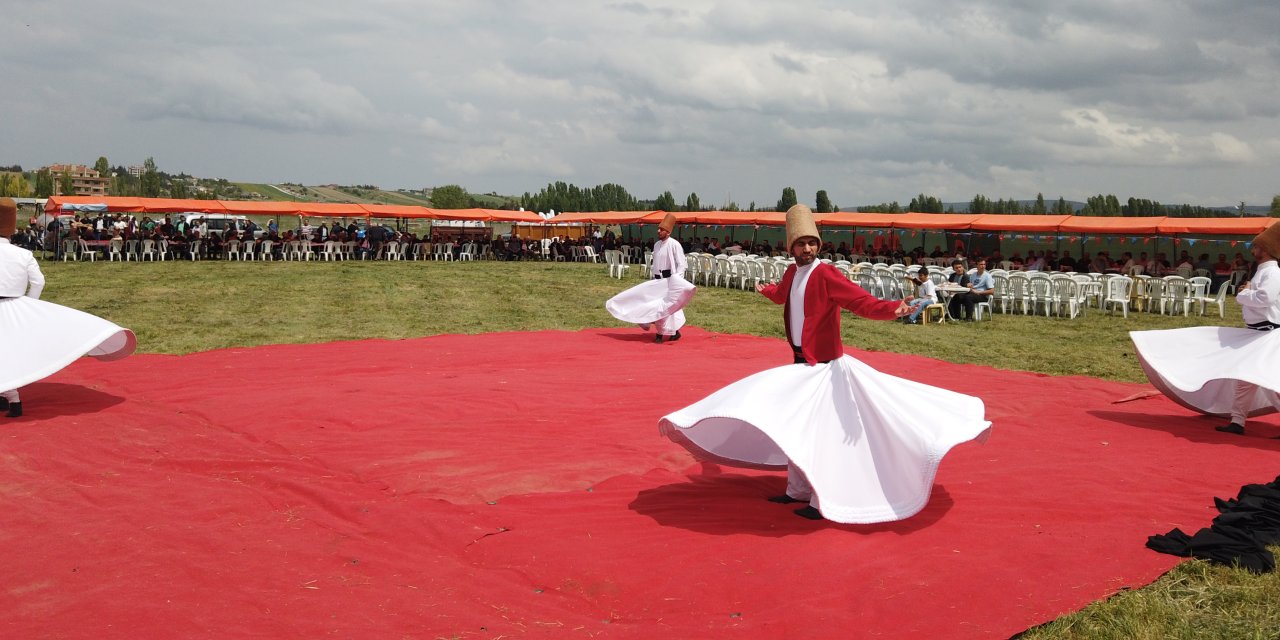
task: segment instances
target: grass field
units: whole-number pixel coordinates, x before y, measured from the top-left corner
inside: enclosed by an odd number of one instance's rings
[[[44,263],[48,284],[43,298],[100,315],[136,331],[140,352],[176,354],[238,346],[378,338],[406,338],[437,334],[621,326],[603,310],[603,301],[637,280],[608,279],[603,265],[487,262],[278,263],[209,261],[150,263]],[[1230,302],[1225,317],[1170,317],[1130,312],[1128,319],[1093,310],[1078,320],[998,315],[990,322],[918,326],[845,318],[844,342],[866,349],[926,355],[950,361],[1057,375],[1081,375],[1132,383],[1143,381],[1127,331],[1208,324],[1239,325],[1240,309]],[[1024,634],[1026,638],[1280,638],[1280,578],[1189,560],[1146,588],[1120,594]],[[686,312],[689,323],[712,331],[782,337],[781,310],[753,292],[702,287]]]

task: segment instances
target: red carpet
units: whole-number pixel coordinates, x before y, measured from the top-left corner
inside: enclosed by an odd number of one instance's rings
[[[1146,536],[1178,526],[1193,533],[1213,518],[1211,496],[1233,496],[1241,484],[1273,480],[1280,468],[1280,425],[1269,417],[1243,438],[1214,433],[1213,420],[1197,417],[1159,396],[1114,404],[1149,387],[1008,372],[883,353],[853,353],[881,370],[982,397],[995,428],[988,444],[960,446],[943,462],[931,503],[919,516],[890,525],[844,526],[805,520],[763,498],[782,491],[784,474],[698,466],[682,448],[657,436],[657,418],[737,378],[790,359],[783,341],[689,331],[680,343],[653,346],[638,330],[608,329],[576,333],[538,332],[222,350],[182,357],[138,356],[109,365],[87,360],[23,391],[27,417],[0,421],[0,494],[5,502],[0,636],[17,638],[452,637],[1004,637],[1127,588],[1147,584],[1178,561],[1143,548]]]

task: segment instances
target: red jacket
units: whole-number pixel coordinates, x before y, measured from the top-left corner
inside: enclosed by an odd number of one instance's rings
[[[810,274],[805,291],[803,328],[801,338],[801,348],[806,361],[810,365],[839,358],[844,354],[840,328],[840,309],[844,308],[868,319],[888,320],[895,317],[900,301],[880,300],[846,278],[836,269],[825,263],[817,263]],[[784,321],[789,342],[791,337],[789,298],[797,267],[793,264],[787,270],[779,283],[765,286],[762,293],[776,304],[784,304]]]

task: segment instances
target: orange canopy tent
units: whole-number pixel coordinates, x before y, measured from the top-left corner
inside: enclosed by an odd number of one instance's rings
[[[228,213],[243,215],[298,215],[302,213],[301,202],[285,201],[220,201]]]
[[[227,209],[220,201],[212,200],[157,198],[141,199],[145,213],[181,213],[185,212],[202,213],[226,213]]]
[[[864,213],[858,212],[835,212],[826,214],[816,214],[823,217],[816,218],[816,223],[820,226],[849,227],[888,228],[894,226],[895,219],[903,214]]]
[[[411,205],[365,204],[361,205],[371,216],[381,218],[412,219],[430,219],[434,218],[432,211],[426,207]]]
[[[1161,217],[1108,217],[1070,216],[1059,225],[1059,230],[1065,232],[1072,232],[1084,234],[1139,234],[1152,235],[1156,233],[1160,223],[1167,218]]]
[[[1061,224],[1072,217],[1068,215],[996,215],[989,214],[977,216],[971,224],[971,229],[975,231],[1010,231],[1033,232],[1056,232],[1060,230]]]
[[[647,222],[647,218],[651,218],[656,214],[655,222],[660,222],[665,213],[660,211],[607,211],[603,212],[567,212],[561,213],[546,221],[552,224],[579,223],[612,224],[631,224]]]
[[[1275,223],[1277,219],[1265,217],[1251,218],[1175,218],[1169,217],[1162,220],[1157,226],[1158,232],[1162,234],[1183,234],[1187,233],[1208,234],[1223,234],[1256,235]]]
[[[540,216],[533,212],[518,210],[484,209],[479,209],[480,212],[484,213],[489,221],[502,222],[512,222],[530,224],[539,224],[544,221]],[[439,213],[448,210],[437,210],[433,209],[433,211]]]
[[[45,204],[45,212],[96,211],[139,213],[144,212],[143,199],[134,197],[54,195],[48,198]]]

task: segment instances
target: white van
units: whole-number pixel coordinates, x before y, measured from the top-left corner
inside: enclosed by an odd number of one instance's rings
[[[227,230],[234,228],[238,231],[242,231],[247,228],[248,218],[242,215],[209,213],[187,213],[182,214],[188,225],[197,225],[201,219],[207,224],[209,232],[223,236]]]

